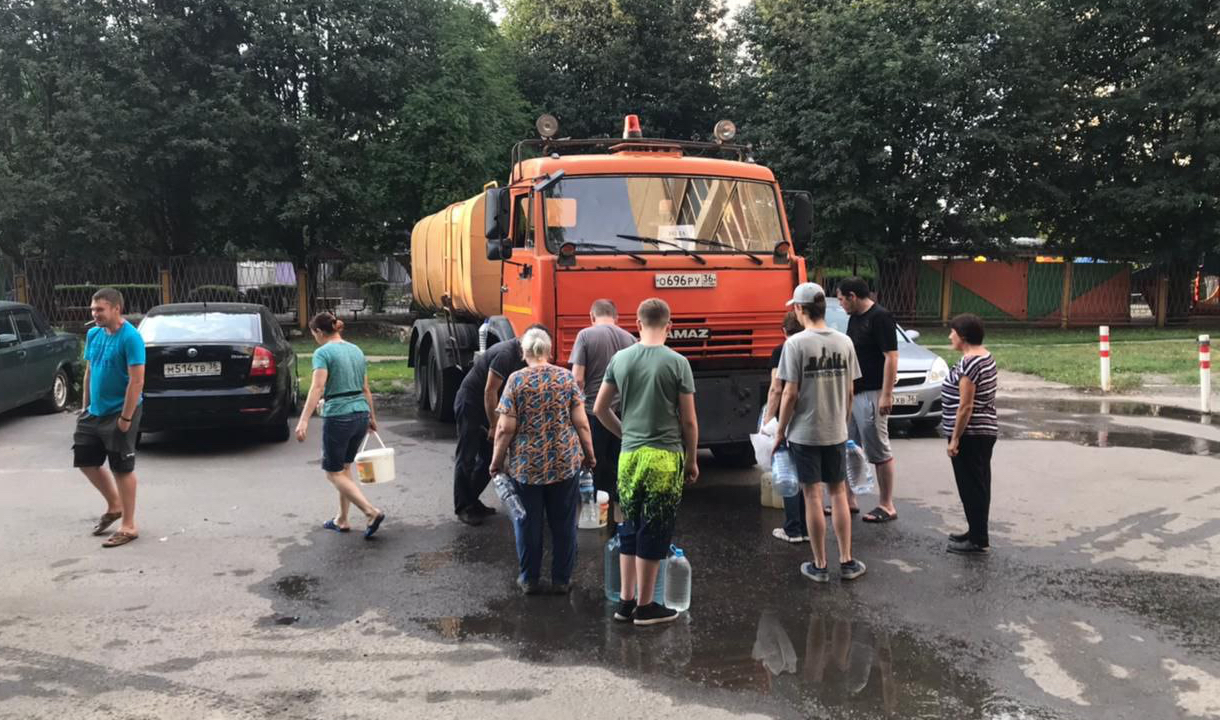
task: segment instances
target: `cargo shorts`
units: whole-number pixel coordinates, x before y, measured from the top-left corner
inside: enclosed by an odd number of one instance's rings
[[[91,415],[87,411],[78,418],[73,439],[74,467],[81,468],[100,467],[107,461],[112,472],[124,474],[133,472],[135,467],[136,447],[142,413],[142,404],[133,412],[131,426],[125,434],[117,428],[121,412],[99,417]]]

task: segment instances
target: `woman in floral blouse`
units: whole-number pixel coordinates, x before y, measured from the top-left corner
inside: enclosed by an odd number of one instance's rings
[[[505,472],[512,478],[526,511],[524,519],[514,522],[520,569],[518,584],[527,595],[541,592],[540,580],[544,522],[549,525],[553,549],[551,591],[558,594],[567,594],[576,559],[579,488],[576,476],[582,465],[592,468],[595,464],[590,427],[584,408],[583,395],[570,371],[550,364],[552,340],[543,329],[533,328],[524,334],[521,344],[527,367],[508,376],[497,411],[499,415],[491,467],[492,474]]]

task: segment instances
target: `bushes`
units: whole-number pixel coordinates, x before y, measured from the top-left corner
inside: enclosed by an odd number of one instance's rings
[[[243,297],[236,287],[224,285],[202,285],[196,287],[187,297],[187,302],[241,302]]]
[[[142,314],[161,303],[161,286],[157,284],[136,284],[132,283],[112,284],[90,284],[67,284],[54,286],[54,296],[58,307],[88,307],[91,303],[93,294],[102,287],[108,287],[117,290],[124,296],[124,312]]]
[[[346,267],[340,275],[339,279],[344,281],[351,282],[363,285],[380,282],[384,280],[376,264],[370,263],[352,263]]]
[[[366,282],[362,285],[362,289],[370,310],[374,313],[380,313],[384,311],[385,306],[390,283],[383,281]]]

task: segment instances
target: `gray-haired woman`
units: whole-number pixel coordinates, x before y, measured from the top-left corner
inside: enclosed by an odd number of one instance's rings
[[[527,367],[509,375],[497,410],[499,417],[490,469],[492,473],[506,472],[515,482],[517,491],[526,510],[526,517],[514,522],[520,570],[518,584],[527,595],[540,592],[539,578],[541,571],[544,518],[551,531],[553,562],[551,576],[552,592],[567,593],[575,562],[579,487],[576,475],[582,465],[592,468],[595,464],[591,433],[582,393],[570,371],[550,364],[552,345],[550,336],[543,329],[533,328],[524,333],[521,344]]]

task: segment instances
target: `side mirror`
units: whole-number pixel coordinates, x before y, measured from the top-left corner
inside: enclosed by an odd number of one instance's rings
[[[904,332],[907,337],[911,342],[915,342],[922,334],[917,330],[904,330]]]
[[[789,202],[789,212],[788,219],[795,254],[804,254],[811,245],[813,238],[813,213],[814,209],[812,194],[807,191],[785,191],[784,195]]]
[[[510,231],[510,195],[507,188],[493,188],[486,191],[485,196],[485,237],[489,240],[503,240],[509,237]]]
[[[19,338],[14,334],[9,334],[0,334],[0,348],[8,347],[17,344]]]
[[[488,238],[486,242],[486,251],[488,260],[495,261],[501,261],[511,259],[513,252],[512,242],[508,238],[500,239],[494,239]]]

